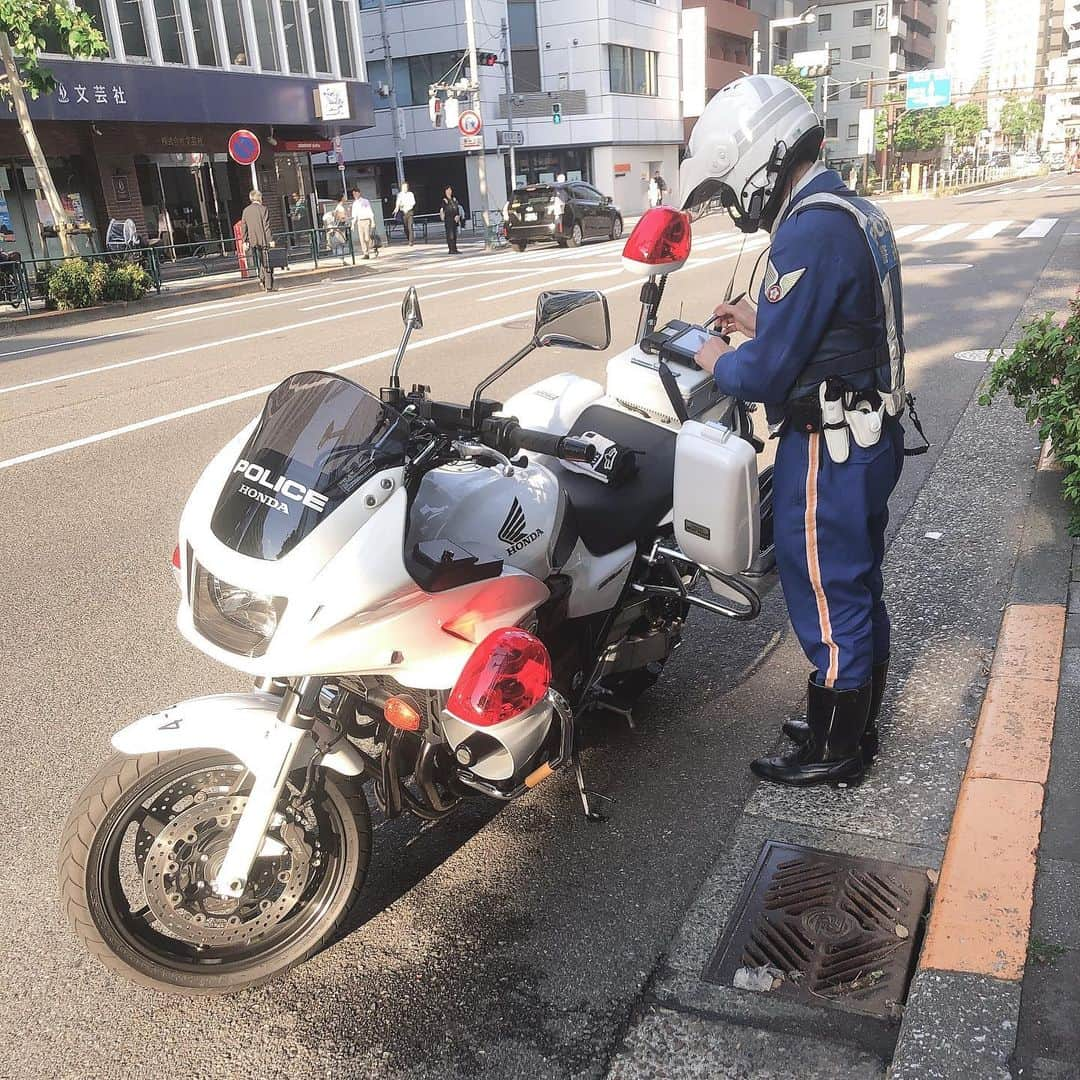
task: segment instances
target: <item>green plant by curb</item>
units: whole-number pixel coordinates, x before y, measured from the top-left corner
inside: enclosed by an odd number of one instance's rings
[[[1080,297],[1079,293],[1069,304],[1068,316],[1062,326],[1055,323],[1053,313],[1048,313],[1026,324],[1012,352],[999,358],[992,367],[987,392],[980,396],[980,404],[987,405],[996,394],[1003,391],[1024,411],[1029,422],[1037,424],[1040,440],[1050,440],[1056,461],[1063,469],[1062,494],[1072,507],[1069,529],[1073,535],[1080,535]]]
[[[140,264],[129,261],[88,261],[80,258],[65,260],[49,268],[45,284],[46,298],[60,310],[86,308],[103,302],[141,299],[152,285],[149,276]],[[40,282],[42,274],[40,268],[37,275]]]
[[[1052,964],[1067,951],[1065,947],[1055,943],[1047,941],[1037,935],[1033,935],[1029,940],[1028,953],[1028,961],[1032,963]]]

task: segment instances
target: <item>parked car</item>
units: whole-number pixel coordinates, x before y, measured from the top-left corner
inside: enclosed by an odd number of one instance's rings
[[[988,164],[992,167],[1008,167],[1011,163],[1011,155],[1005,151],[998,151],[991,156]]]
[[[1049,167],[1052,172],[1064,171],[1066,167],[1066,158],[1063,151],[1055,151],[1050,154],[1048,161]]]
[[[532,241],[553,240],[560,246],[578,246],[586,240],[599,238],[613,240],[619,239],[623,231],[622,215],[610,196],[605,195],[582,180],[532,185],[514,191],[508,203],[507,239],[520,252]]]

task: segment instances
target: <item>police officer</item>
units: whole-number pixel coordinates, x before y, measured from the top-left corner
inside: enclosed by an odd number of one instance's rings
[[[847,190],[838,174],[817,162],[824,130],[803,95],[786,81],[770,76],[749,76],[729,84],[713,97],[693,129],[680,177],[685,207],[701,213],[720,204],[744,233],[768,229],[773,238],[756,306],[744,299],[715,308],[721,329],[742,332],[749,340],[733,349],[719,335],[710,339],[695,358],[726,394],[765,404],[771,433],[779,436],[774,477],[775,549],[782,587],[795,631],[811,664],[806,721],[789,720],[783,728],[796,744],[793,751],[755,760],[750,768],[764,779],[792,785],[858,782],[878,749],[877,723],[888,667],[891,628],[882,595],[882,564],[889,500],[903,463],[904,353],[900,266],[891,227],[881,210]]]

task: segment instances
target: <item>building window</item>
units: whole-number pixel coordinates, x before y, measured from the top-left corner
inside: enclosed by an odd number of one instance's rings
[[[865,45],[858,45],[852,46],[851,53],[851,59],[869,59],[871,55],[871,46],[867,44]]]
[[[848,125],[847,136],[847,140],[852,140],[857,139],[859,127],[858,123],[852,123]]]
[[[658,56],[657,52],[643,50],[621,45],[609,45],[608,49],[611,92],[616,93],[658,96],[657,64]]]
[[[341,75],[346,78],[355,78],[357,69],[352,49],[351,36],[349,32],[348,11],[347,0],[334,0],[333,9],[334,31],[337,45]]]
[[[830,80],[828,91],[828,101],[838,101],[840,98],[840,84],[834,80]]]
[[[269,0],[252,0],[252,5],[256,36],[261,66],[263,70],[272,71],[280,71],[280,64],[277,51],[276,38],[269,4]]]
[[[868,8],[866,9],[856,9],[853,13],[852,25],[857,28],[864,27],[869,27],[872,23],[872,9]]]
[[[541,75],[538,49],[520,49],[514,48],[512,52],[513,80],[513,90],[518,93],[537,92],[541,90]]]
[[[322,6],[320,0],[302,0],[307,3],[316,71],[327,73],[331,71],[331,66],[328,53]]]
[[[202,66],[214,67],[219,66],[215,36],[209,6],[209,0],[188,0],[196,53],[197,63]]]
[[[154,0],[162,58],[167,63],[182,64],[186,62],[184,54],[179,11],[175,0]]]
[[[226,43],[228,55],[232,64],[239,66],[250,66],[251,60],[248,54],[242,15],[239,0],[222,0],[222,7],[223,17],[226,33]]]
[[[148,58],[149,54],[146,43],[142,10],[140,0],[117,0],[117,12],[124,54],[129,57],[139,57]]]
[[[827,138],[833,138],[837,137],[837,118],[826,118],[825,125],[825,133]]]
[[[829,49],[829,58],[830,64],[841,62],[841,49],[837,47]]]
[[[817,28],[819,32],[830,31],[832,27],[832,13],[824,13],[817,16],[816,22]]]
[[[867,84],[863,83],[856,83],[851,86],[849,93],[850,99],[855,100],[865,100],[867,92]]]
[[[288,68],[290,72],[300,74],[306,71],[303,52],[297,0],[280,0],[280,9],[286,48]]]

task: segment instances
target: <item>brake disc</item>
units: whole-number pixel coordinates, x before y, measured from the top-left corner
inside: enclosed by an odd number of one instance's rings
[[[219,896],[211,887],[247,801],[247,796],[216,796],[190,806],[162,828],[154,838],[143,865],[143,881],[148,906],[164,932],[195,945],[219,947],[241,945],[265,933],[288,915],[304,892],[309,882],[312,856],[302,827],[286,824],[278,830],[285,850],[280,854],[256,857],[244,893],[238,898]]]

